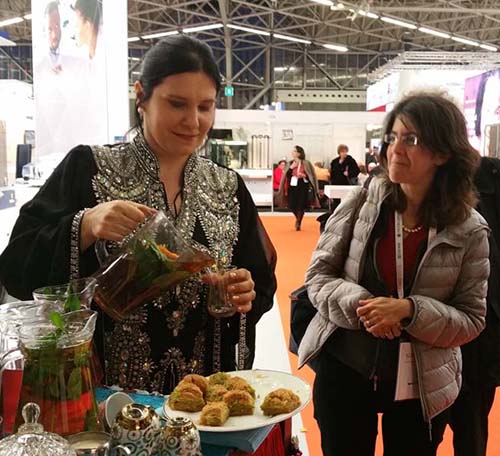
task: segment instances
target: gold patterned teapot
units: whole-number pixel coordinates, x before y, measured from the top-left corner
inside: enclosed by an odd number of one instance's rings
[[[113,445],[122,445],[126,447],[131,451],[131,455],[152,455],[156,453],[161,435],[161,428],[160,417],[151,406],[144,405],[137,403],[132,403],[124,406],[117,416],[111,430],[112,440]]]

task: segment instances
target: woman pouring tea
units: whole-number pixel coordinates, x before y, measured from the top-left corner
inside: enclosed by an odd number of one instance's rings
[[[235,369],[235,346],[240,335],[240,314],[246,314],[246,343],[250,349],[244,367],[252,366],[255,338],[255,326],[262,315],[271,308],[276,285],[274,272],[275,251],[261,223],[250,195],[238,174],[199,156],[196,151],[203,145],[214,122],[216,101],[221,79],[212,53],[204,43],[187,36],[175,36],[161,40],[147,52],[142,65],[140,78],[135,83],[137,124],[132,142],[106,146],[77,146],[70,152],[34,198],[22,208],[7,247],[0,257],[0,278],[11,295],[27,300],[36,287],[67,282],[71,279],[92,275],[99,267],[94,248],[96,240],[120,242],[157,210],[164,210],[169,219],[188,241],[202,246],[214,258],[235,266],[228,289],[235,312],[233,317],[214,319],[207,311],[207,285],[193,276],[157,299],[139,307],[124,320],[117,322],[102,313],[95,336],[98,351],[105,364],[106,383],[131,388],[169,392],[184,375],[191,373],[207,375],[220,370],[230,371]]]

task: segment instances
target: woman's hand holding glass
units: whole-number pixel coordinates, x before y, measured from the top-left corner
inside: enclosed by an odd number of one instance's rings
[[[215,272],[211,272],[203,276],[201,280],[210,285],[208,306],[211,314],[217,317],[228,317],[233,315],[237,312],[242,313],[248,313],[252,308],[252,302],[256,296],[254,289],[254,282],[249,271],[243,268],[239,269],[232,267],[227,268],[220,268]]]
[[[367,331],[376,337],[392,339],[401,335],[401,321],[406,318],[411,318],[413,314],[413,303],[408,299],[398,299],[390,297],[378,297],[359,301],[359,306],[357,310],[357,314]]]
[[[80,247],[83,252],[98,239],[114,241],[120,242],[149,216],[155,214],[156,210],[144,205],[129,201],[116,200],[100,204],[86,211],[82,219],[81,228]]]

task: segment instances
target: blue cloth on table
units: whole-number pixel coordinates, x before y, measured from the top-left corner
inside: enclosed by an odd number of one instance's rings
[[[248,453],[252,453],[256,451],[265,439],[272,429],[274,425],[269,425],[264,427],[245,431],[223,432],[200,432],[203,454],[205,456],[228,456],[232,448],[237,448]],[[160,416],[163,416],[163,406],[166,396],[134,393],[126,393],[136,402],[146,405],[152,406]],[[101,402],[117,391],[109,388],[98,388],[95,392],[96,401]]]

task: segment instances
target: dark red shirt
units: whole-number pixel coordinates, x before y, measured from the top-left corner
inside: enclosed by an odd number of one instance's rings
[[[385,235],[378,242],[376,254],[377,267],[381,278],[385,284],[390,296],[397,297],[397,289],[395,243],[395,229],[394,212],[389,215],[389,221]],[[416,232],[407,234],[403,239],[404,285],[405,290],[413,278],[414,273],[417,266],[416,261],[418,257],[418,253],[422,243],[426,241],[428,234],[428,229],[422,229]]]

